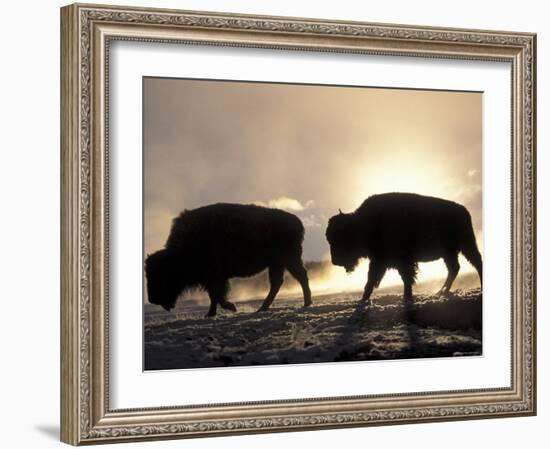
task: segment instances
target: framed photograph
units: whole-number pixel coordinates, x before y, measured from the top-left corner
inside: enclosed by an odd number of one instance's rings
[[[527,33],[458,29],[76,4],[61,9],[61,233],[61,440],[71,444],[99,443],[530,415],[536,414],[535,276],[536,246],[535,125],[536,35]]]

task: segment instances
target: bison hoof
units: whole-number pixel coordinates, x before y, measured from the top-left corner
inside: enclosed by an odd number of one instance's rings
[[[233,303],[229,302],[224,302],[226,303],[222,303],[221,305],[224,309],[229,310],[235,312],[237,311],[237,309],[235,305]]]
[[[370,299],[370,297],[362,297],[360,300],[361,304],[362,302],[364,306],[369,306],[371,302]]]
[[[258,313],[265,312],[269,310],[269,307],[266,307],[262,306],[255,312]]]
[[[206,318],[215,317],[216,315],[216,313],[209,312],[203,317]]]
[[[312,305],[312,301],[310,299],[309,301],[305,301],[303,307],[304,308],[306,308]]]

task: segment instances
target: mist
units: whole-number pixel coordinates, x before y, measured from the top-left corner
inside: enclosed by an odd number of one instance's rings
[[[308,269],[312,290],[318,292],[330,290],[357,291],[362,289],[367,277],[368,261],[362,261],[350,276],[342,268],[330,266],[325,231],[329,218],[340,210],[352,212],[371,194],[395,191],[405,191],[435,196],[455,201],[467,207],[471,214],[479,248],[483,254],[482,211],[482,93],[306,85],[153,78],[144,78],[144,132],[143,149],[144,171],[144,255],[164,247],[173,218],[183,210],[220,202],[256,204],[287,210],[300,218],[306,229],[302,255],[307,265],[318,263],[323,269]],[[255,287],[259,280],[232,280],[232,296],[240,298],[265,295],[267,289]],[[419,282],[444,278],[447,272],[442,261],[420,265]],[[388,271],[380,287],[400,286],[402,282],[395,271]],[[294,294],[294,282],[288,275],[281,294]],[[471,266],[461,258],[461,274],[472,272]]]

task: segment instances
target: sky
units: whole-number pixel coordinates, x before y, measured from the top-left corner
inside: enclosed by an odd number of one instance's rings
[[[412,192],[445,198],[461,203],[470,210],[481,253],[482,247],[482,93],[395,89],[155,78],[144,78],[144,155],[144,254],[151,253],[163,247],[169,232],[171,221],[180,211],[218,202],[254,203],[285,209],[299,216],[305,225],[304,261],[328,260],[329,248],[324,235],[328,219],[340,209],[344,212],[354,211],[369,195],[393,191]],[[433,276],[446,274],[442,262],[432,270]],[[460,264],[469,269],[468,262]]]

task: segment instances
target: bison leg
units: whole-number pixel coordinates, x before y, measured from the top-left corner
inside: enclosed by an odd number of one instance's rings
[[[460,267],[458,259],[458,255],[456,253],[444,257],[444,261],[448,270],[448,275],[446,280],[444,284],[441,288],[438,294],[442,294],[447,293],[450,291],[452,284],[456,278],[458,274]]]
[[[284,268],[277,266],[278,267],[271,266],[269,269],[270,290],[262,305],[257,312],[268,310],[271,305],[281,286],[283,282],[284,274]]]
[[[221,281],[212,284],[206,287],[208,293],[210,298],[210,307],[206,317],[212,317],[216,315],[217,305],[219,304],[226,309],[227,302],[226,297],[228,289],[228,285],[227,281]]]
[[[220,302],[220,305],[223,309],[228,310],[235,312],[237,311],[237,309],[235,305],[232,302],[225,300],[222,302]]]
[[[211,298],[210,299],[210,306],[208,311],[205,317],[211,317],[216,316],[217,306],[217,302]]]
[[[380,262],[375,260],[371,260],[369,266],[368,279],[363,292],[362,301],[368,302],[374,288],[378,287],[387,269],[386,265]]]
[[[404,285],[404,298],[408,301],[412,299],[412,287],[415,281],[416,276],[417,268],[416,264],[412,263],[413,264],[405,264],[399,267],[398,266],[398,271],[403,281]]]
[[[312,304],[311,297],[311,293],[308,280],[307,272],[302,263],[300,259],[298,262],[288,265],[287,268],[290,273],[300,284],[303,292],[304,302],[304,307],[308,307]]]

